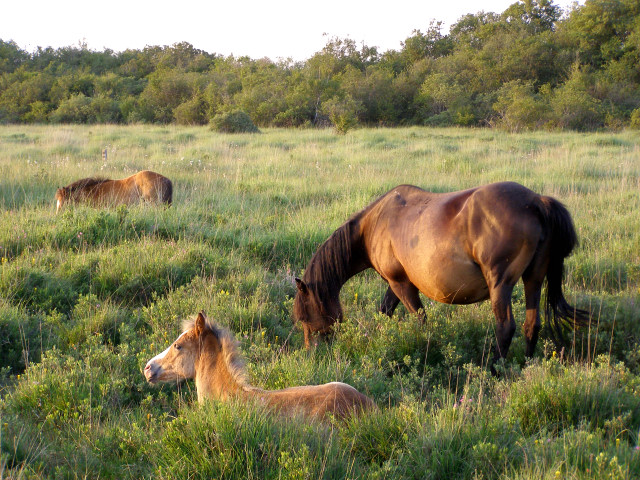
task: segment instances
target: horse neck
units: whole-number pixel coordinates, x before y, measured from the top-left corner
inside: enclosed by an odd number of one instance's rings
[[[361,237],[359,217],[354,217],[338,228],[318,250],[312,259],[302,279],[314,288],[319,296],[336,299],[339,295],[341,288],[348,279],[370,266],[364,259],[360,246]]]
[[[227,353],[224,349],[224,345],[218,352],[212,352],[212,346],[206,343],[212,339],[206,339],[200,354],[196,361],[196,369],[195,380],[198,397],[200,402],[208,398],[213,398],[221,400],[226,400],[233,397],[245,396],[248,391],[252,388],[243,379],[241,373],[237,371],[233,371],[225,357]]]

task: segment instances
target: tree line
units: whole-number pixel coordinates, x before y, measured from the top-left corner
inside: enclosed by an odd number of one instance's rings
[[[640,128],[640,2],[636,0],[589,0],[564,11],[550,0],[525,0],[514,3],[500,14],[480,12],[463,16],[444,34],[441,22],[432,22],[425,31],[414,30],[398,49],[383,52],[350,39],[329,38],[324,48],[303,62],[214,55],[186,43],[117,52],[111,50],[93,51],[82,45],[55,49],[38,47],[32,54],[21,49],[12,41],[0,41],[0,123],[173,123],[200,126],[225,113],[243,112],[258,126],[294,127],[331,124],[343,132],[357,124],[370,125],[497,126],[511,130],[558,128],[583,130],[629,127]]]

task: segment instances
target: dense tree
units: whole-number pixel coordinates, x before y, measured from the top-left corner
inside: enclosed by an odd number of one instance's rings
[[[503,85],[497,93],[497,101],[492,107],[499,115],[495,123],[500,126],[511,131],[517,131],[533,129],[542,127],[546,123],[550,121],[550,110],[548,98],[548,88],[543,88],[541,93],[536,93],[533,83],[520,80],[514,80]]]
[[[589,0],[564,12],[550,0],[520,0],[500,13],[483,11],[464,15],[445,34],[441,22],[432,21],[425,30],[415,29],[398,50],[383,52],[350,39],[329,38],[324,48],[303,62],[225,57],[199,50],[187,42],[120,52],[91,50],[84,44],[56,49],[38,47],[34,53],[23,52],[14,42],[0,40],[0,122],[146,122],[204,124],[221,115],[242,110],[257,126],[295,126],[332,124],[345,132],[357,123],[373,125],[423,124],[434,125],[493,125],[514,130],[548,127],[583,129],[637,125],[640,111],[640,3],[636,0]]]
[[[7,42],[0,40],[0,73],[12,73],[22,64],[27,61],[29,57],[28,53],[23,51],[12,41]]]

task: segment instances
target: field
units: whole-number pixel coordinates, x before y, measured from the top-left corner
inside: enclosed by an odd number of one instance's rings
[[[268,130],[256,135],[221,135],[202,127],[122,126],[0,126],[0,479],[80,478],[451,479],[640,478],[640,140],[637,133],[510,133],[471,129],[359,129],[341,137],[328,130]],[[572,213],[581,244],[567,261],[564,291],[569,302],[594,312],[594,325],[572,335],[561,359],[544,331],[534,359],[525,362],[523,337],[519,328],[498,380],[487,372],[494,327],[490,305],[448,306],[425,300],[425,325],[401,307],[391,319],[376,313],[386,285],[372,270],[351,279],[341,292],[346,317],[331,341],[305,351],[301,330],[291,322],[295,275],[300,275],[318,245],[352,214],[395,185],[408,182],[433,191],[451,191],[500,180],[512,180],[562,201]],[[201,311],[236,333],[252,383],[266,389],[343,380],[374,398],[379,411],[346,424],[307,424],[274,416],[254,406],[214,403],[198,406],[193,383],[155,387],[146,384],[141,368],[180,333],[180,320]],[[94,174],[119,179],[143,168],[160,172],[174,181],[174,204],[168,209],[139,206],[99,210],[77,205],[56,215],[53,197],[57,187]],[[513,296],[518,326],[524,320],[524,297],[520,283]]]

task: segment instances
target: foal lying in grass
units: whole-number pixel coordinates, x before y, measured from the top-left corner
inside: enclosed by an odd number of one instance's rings
[[[322,419],[329,414],[341,419],[375,408],[374,402],[351,386],[340,382],[332,382],[328,384],[293,387],[280,390],[263,390],[248,384],[242,359],[238,350],[237,343],[229,332],[208,321],[201,311],[195,321],[185,323],[183,332],[169,348],[150,360],[145,366],[144,373],[148,383],[171,382],[194,378],[199,402],[209,399],[227,400],[233,398],[261,403],[285,415],[301,414],[308,418]]]

